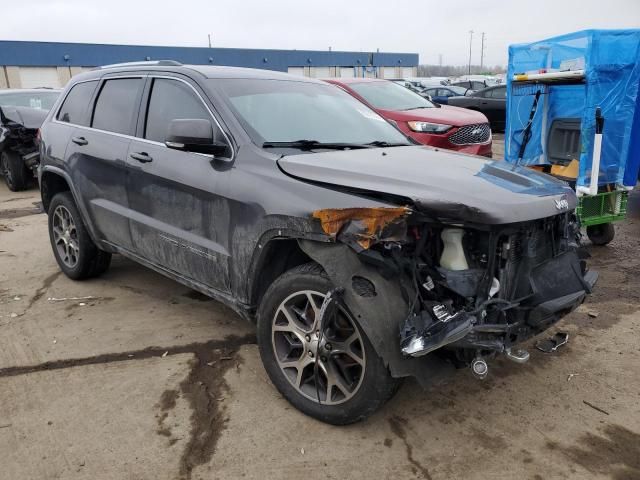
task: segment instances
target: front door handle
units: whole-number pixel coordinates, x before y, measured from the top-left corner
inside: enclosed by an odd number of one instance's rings
[[[142,163],[148,163],[153,161],[153,159],[148,153],[144,152],[135,152],[130,154],[130,157]]]
[[[73,137],[72,140],[72,142],[78,145],[83,146],[88,144],[88,141],[83,137]]]

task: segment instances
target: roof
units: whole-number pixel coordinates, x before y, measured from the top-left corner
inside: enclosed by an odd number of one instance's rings
[[[277,71],[250,68],[200,65],[144,65],[140,64],[128,65],[121,64],[111,67],[107,66],[77,75],[72,78],[72,82],[80,80],[86,80],[94,78],[99,78],[106,74],[110,74],[120,72],[169,72],[180,73],[188,75],[196,72],[207,78],[250,79],[277,80],[282,80],[315,83],[322,83],[321,81],[307,77],[299,76]]]
[[[0,65],[23,66],[70,66],[89,67],[124,62],[164,59],[173,59],[186,64],[203,65],[223,65],[285,71],[291,66],[379,66],[417,66],[419,58],[417,53],[293,50],[218,48],[165,46],[122,45],[46,42],[0,41]]]

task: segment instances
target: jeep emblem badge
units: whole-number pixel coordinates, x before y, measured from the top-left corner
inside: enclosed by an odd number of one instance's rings
[[[566,198],[564,196],[559,199],[554,199],[555,206],[557,210],[564,210],[569,208],[569,204]]]

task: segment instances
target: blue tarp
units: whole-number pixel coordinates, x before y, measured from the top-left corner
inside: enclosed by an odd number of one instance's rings
[[[585,69],[585,84],[549,86],[540,99],[532,127],[532,135],[521,161],[521,165],[539,165],[548,164],[545,152],[546,137],[553,120],[557,118],[581,118],[581,141],[578,185],[588,185],[590,180],[596,108],[600,108],[605,121],[603,135],[599,184],[635,185],[640,167],[640,29],[627,30],[586,30],[527,44],[518,44],[509,46],[509,60],[507,76],[507,115],[505,160],[514,164],[517,160],[524,128],[528,121],[537,86],[524,87],[512,80],[514,74],[536,71],[542,69]]]

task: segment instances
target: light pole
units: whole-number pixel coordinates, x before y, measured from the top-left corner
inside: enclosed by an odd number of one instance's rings
[[[481,57],[480,64],[481,70],[483,67],[484,51],[485,45],[484,47],[485,36],[485,32],[482,32],[481,43]]]
[[[469,31],[470,35],[469,55],[468,72],[468,74],[471,75],[471,65],[472,51],[472,47],[473,35],[474,31],[472,30]]]

